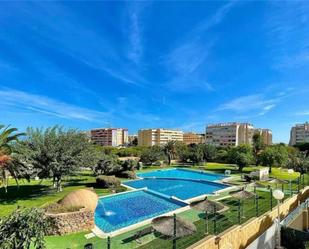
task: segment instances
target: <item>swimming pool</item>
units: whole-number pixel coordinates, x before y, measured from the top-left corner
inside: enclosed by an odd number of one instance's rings
[[[145,173],[141,173],[137,174],[138,176],[142,178],[149,177],[172,178],[191,179],[200,180],[204,180],[213,181],[220,180],[226,177],[226,176],[219,174],[214,174],[198,171],[183,169],[171,168],[173,169],[158,170]]]
[[[180,208],[186,206],[186,204],[182,202],[161,196],[155,193],[153,193],[150,191],[141,190],[137,191],[127,192],[119,194],[101,198],[100,197],[99,202],[95,211],[95,222],[96,226],[100,228],[104,232],[108,233],[134,224],[163,214]]]
[[[180,199],[185,200],[193,198],[202,195],[214,193],[214,192],[228,187],[227,185],[219,183],[211,182],[203,180],[178,179],[175,178],[145,178],[145,179],[130,181],[123,183],[128,186],[136,189],[143,188],[147,187],[148,189],[153,190],[168,196],[175,196]]]

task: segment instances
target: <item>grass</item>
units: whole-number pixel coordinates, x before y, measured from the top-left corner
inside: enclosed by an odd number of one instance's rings
[[[64,179],[63,184],[63,192],[56,192],[52,185],[52,181],[50,180],[37,181],[33,180],[31,182],[23,181],[20,182],[20,188],[18,191],[15,183],[11,178],[9,182],[8,192],[6,195],[3,188],[0,188],[0,217],[7,216],[17,208],[20,207],[25,207],[29,208],[34,207],[41,207],[48,204],[53,203],[59,200],[69,193],[73,191],[78,189],[85,188],[94,187],[95,177],[89,172],[81,172],[80,175],[71,177]],[[94,188],[95,192],[100,195],[110,194],[112,192],[108,189],[100,189]]]
[[[57,201],[72,191],[83,188],[94,187],[95,179],[91,172],[79,172],[79,175],[67,178],[63,181],[64,186],[62,192],[58,193],[53,189],[51,180],[25,182],[21,182],[19,192],[14,181],[10,179],[10,184],[7,196],[4,192],[3,188],[0,189],[0,216],[6,216],[19,206],[22,207],[41,207]],[[62,236],[46,236],[46,244],[48,249],[54,249],[81,248],[88,243],[93,243],[96,248],[105,248],[107,243],[106,239],[101,239],[96,237],[88,240],[83,236],[89,232],[78,233]],[[198,229],[198,232],[191,236],[186,237],[177,241],[181,249],[199,240],[205,236],[204,231],[205,222],[202,215],[194,210],[188,210],[180,215],[194,222]],[[229,227],[233,224],[237,223],[237,208],[235,200],[231,199],[225,199],[225,204],[230,206],[229,212],[219,218],[218,225],[218,231],[222,231]],[[142,248],[165,248],[170,246],[172,242],[152,234],[142,237]],[[231,170],[233,174],[239,175],[239,173],[234,165],[230,165],[217,163],[208,163],[204,165],[190,168],[195,169],[204,169],[216,173],[223,173],[227,169]],[[122,240],[128,237],[141,228],[137,229],[112,238],[112,248],[135,248],[141,246],[134,241],[123,244]],[[286,180],[298,178],[299,174],[295,173],[290,174],[286,171],[274,167],[271,176]],[[261,192],[260,199],[261,213],[269,209],[269,196],[267,197],[268,192]],[[255,207],[250,202],[246,202],[245,208],[246,218],[255,216]],[[107,189],[100,189],[94,188],[95,192],[100,195],[106,195],[112,192]],[[247,173],[257,169],[257,167],[245,167],[242,172]],[[149,167],[141,170],[140,172],[145,172],[157,169],[162,167]],[[210,226],[210,229],[213,233],[213,226]],[[176,164],[170,167],[178,167]],[[293,184],[294,191],[296,185]]]

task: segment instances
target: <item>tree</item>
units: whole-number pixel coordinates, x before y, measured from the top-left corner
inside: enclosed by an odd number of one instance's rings
[[[10,172],[12,177],[17,181],[16,175],[14,170],[15,168],[10,166],[14,165],[13,164],[11,155],[13,151],[12,148],[14,142],[18,141],[19,137],[24,135],[24,133],[15,133],[17,132],[17,128],[11,128],[8,126],[0,125],[0,177],[2,180],[5,189],[5,193],[7,193],[8,179],[7,180],[8,174],[8,172]]]
[[[128,159],[126,160],[121,163],[122,171],[134,171],[138,166],[138,164],[136,160]]]
[[[234,147],[233,147],[228,150],[228,156],[229,163],[233,163],[237,165],[239,167],[239,171],[242,172],[243,168],[253,163],[254,159],[252,149],[250,146],[246,145],[242,145]]]
[[[185,163],[190,162],[194,164],[197,164],[203,161],[204,156],[203,149],[202,145],[192,144],[189,145],[184,147],[180,150],[179,150],[180,152],[179,157],[180,155],[180,160]]]
[[[205,161],[213,161],[216,157],[217,153],[217,149],[216,146],[209,144],[200,144],[201,147],[203,151],[203,156]]]
[[[262,137],[261,137],[260,133],[255,133],[253,136],[253,152],[255,160],[256,165],[258,165],[258,155],[262,149],[263,147]]]
[[[138,139],[136,136],[129,144],[129,146],[138,146]]]
[[[7,162],[5,167],[6,169],[6,170],[15,181],[17,186],[17,190],[19,190],[19,179],[22,178],[27,179],[25,180],[30,181],[31,176],[31,172],[27,166],[19,159],[18,154],[14,153],[11,154],[11,159]]]
[[[309,142],[305,142],[303,143],[298,143],[295,145],[293,146],[297,148],[298,148],[299,151],[304,152],[305,152],[306,157],[308,157],[309,155]]]
[[[290,154],[289,156],[288,165],[287,163],[288,168],[292,168],[296,171],[301,173],[299,174],[306,174],[304,173],[308,172],[309,166],[309,159],[306,155],[306,152],[302,151],[298,152],[300,153],[294,154]]]
[[[282,145],[278,144],[280,145],[275,145],[266,147],[260,154],[259,157],[259,161],[263,166],[267,166],[269,167],[269,171],[271,174],[272,170],[272,166],[274,166],[275,165],[285,167],[288,162],[288,151],[286,146],[284,145]]]
[[[31,244],[34,248],[41,249],[45,248],[45,244],[44,237],[48,228],[48,222],[44,215],[44,211],[40,209],[32,208],[34,209],[18,209],[6,218],[0,220],[0,249],[29,249]]]
[[[216,162],[227,163],[229,162],[228,157],[228,148],[218,147],[220,148],[217,148],[216,156],[215,158]]]
[[[171,165],[171,160],[175,158],[176,154],[176,141],[170,140],[172,141],[169,141],[164,145],[163,150],[168,159],[168,165]]]
[[[189,145],[189,160],[194,164],[198,164],[202,162],[204,158],[204,156],[203,149],[201,144],[191,144],[193,145]]]
[[[109,175],[114,174],[121,170],[121,166],[119,161],[118,160],[117,156],[113,155],[109,155],[103,154],[98,162],[94,168],[94,173],[97,175]]]
[[[155,146],[149,147],[142,152],[141,156],[140,161],[146,165],[152,165],[152,163],[156,162],[164,158],[164,154],[161,147],[157,145],[153,145]]]
[[[40,178],[53,178],[54,185],[57,189],[58,192],[62,190],[62,178],[74,173],[82,167],[86,168],[93,166],[94,161],[89,158],[95,158],[97,153],[93,146],[85,134],[73,129],[64,130],[62,127],[56,126],[44,130],[29,128],[27,130],[27,138],[19,143],[22,150],[27,150],[28,152],[25,159],[26,163],[32,167]]]

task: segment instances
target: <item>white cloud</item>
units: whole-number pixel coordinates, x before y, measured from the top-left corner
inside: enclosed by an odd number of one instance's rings
[[[309,62],[309,54],[308,50],[309,42],[309,6],[307,1],[272,1],[269,6],[268,17],[265,25],[269,39],[268,40],[268,45],[271,50],[271,60],[273,60],[273,67],[284,72],[288,69],[297,68],[304,66],[308,66]]]
[[[303,116],[309,116],[309,110],[307,111],[303,111],[296,113],[296,115]]]
[[[0,106],[8,108],[15,107],[21,110],[34,112],[65,119],[74,119],[87,121],[92,122],[99,122],[104,123],[108,117],[107,113],[97,111],[90,109],[77,106],[53,99],[45,96],[32,94],[26,92],[9,89],[0,90]]]
[[[255,95],[250,95],[237,98],[234,99],[221,105],[217,110],[221,111],[224,110],[229,110],[239,112],[244,112],[252,110],[263,110],[265,113],[275,107],[278,100],[276,99],[265,99],[262,94],[253,94]]]
[[[140,17],[142,10],[141,4],[137,4],[133,3],[131,4],[133,5],[128,8],[129,14],[128,12],[129,18],[129,39],[128,58],[137,64],[140,62],[142,55],[143,51],[142,38],[142,24],[140,21]]]
[[[144,85],[146,80],[140,75],[136,66],[131,63],[123,52],[123,47],[119,44],[115,44],[112,35],[105,35],[108,31],[103,24],[100,28],[100,32],[88,22],[83,21],[85,17],[62,4],[57,2],[43,4],[39,2],[34,2],[37,11],[33,11],[33,6],[26,3],[21,5],[19,14],[24,21],[30,23],[35,23],[36,25],[25,25],[32,33],[33,37],[40,46],[50,47],[70,56],[70,57],[83,64],[116,79],[123,83],[138,86]],[[9,35],[4,34],[3,37],[13,46],[18,47],[19,50],[23,51],[23,55],[28,54],[24,52],[32,49],[32,46],[27,46],[22,39],[14,41],[9,40]],[[134,54],[138,51],[139,46],[138,37],[138,29],[132,31],[132,43]],[[34,55],[35,49],[28,59],[30,64],[38,60]],[[61,23],[61,25],[55,25],[55,13],[57,13],[57,23]]]
[[[213,85],[208,81],[206,68],[205,69],[206,63],[205,62],[209,56],[210,50],[214,45],[216,39],[207,32],[215,26],[221,23],[229,12],[236,2],[235,1],[231,1],[221,7],[211,16],[206,18],[195,26],[192,30],[190,30],[174,49],[170,51],[164,59],[163,65],[171,72],[171,78],[168,83],[169,89],[177,91],[185,90],[189,88],[196,88],[207,91],[213,91],[214,89]],[[207,33],[207,39],[205,39]]]
[[[269,105],[268,105],[264,107],[263,106],[263,110],[268,111],[272,109],[276,106],[275,104],[271,104]]]

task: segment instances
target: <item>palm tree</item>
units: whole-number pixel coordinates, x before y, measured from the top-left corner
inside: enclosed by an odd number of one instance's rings
[[[12,161],[12,156],[11,158],[12,150],[12,143],[17,141],[19,137],[25,135],[24,133],[16,133],[17,129],[18,128],[10,128],[9,126],[1,125],[0,126],[0,177],[1,177],[4,184],[5,192],[6,194],[7,192],[7,184],[8,186],[7,172],[11,172],[10,173],[15,179],[16,180],[17,175],[13,173],[12,168],[13,167],[8,167],[11,165]]]
[[[165,154],[168,158],[168,165],[172,164],[171,163],[171,160],[175,157],[176,153],[176,141],[172,140],[170,141],[168,141],[164,146],[164,152]]]

